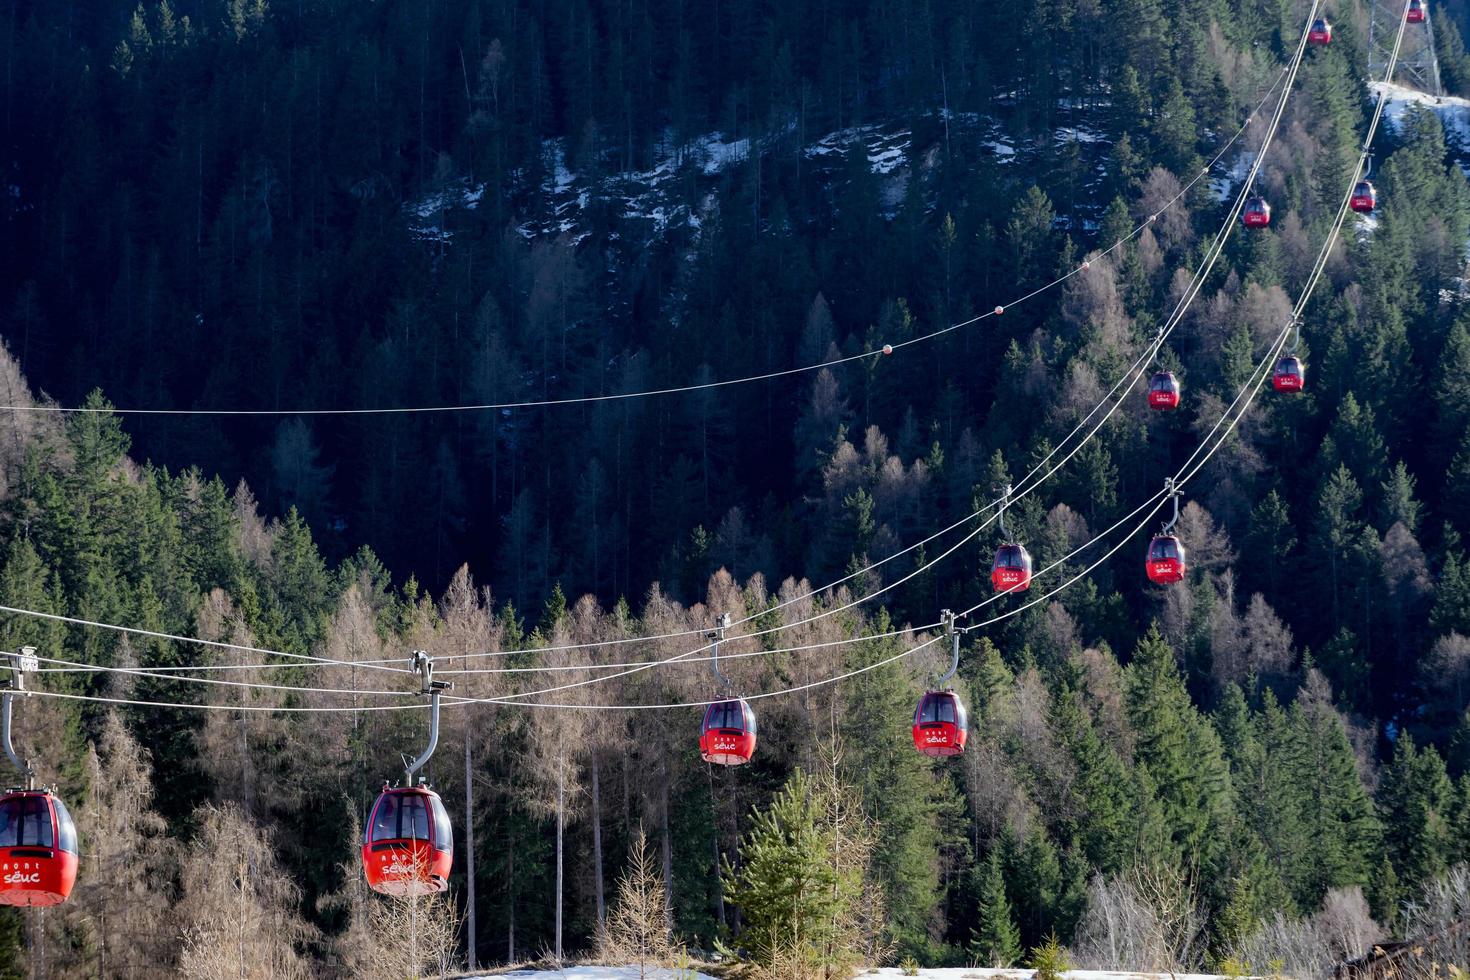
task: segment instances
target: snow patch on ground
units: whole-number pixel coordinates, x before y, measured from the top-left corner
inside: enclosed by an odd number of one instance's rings
[[[794,119],[787,128],[760,141],[714,132],[680,142],[671,129],[663,134],[647,170],[598,174],[573,170],[568,160],[566,140],[547,140],[543,145],[538,178],[519,171],[509,176],[508,192],[519,215],[515,230],[528,241],[563,235],[574,245],[590,237],[594,214],[609,220],[608,240],[646,241],[677,233],[696,241],[704,225],[716,214],[710,183],[786,143],[798,130]],[[842,182],[849,159],[863,160],[877,179],[882,212],[891,219],[902,209],[914,176],[930,169],[945,146],[965,144],[988,152],[998,166],[1028,165],[1033,158],[1050,154],[1056,146],[1070,146],[1082,154],[1083,197],[1095,190],[1106,173],[1109,139],[1091,113],[1108,102],[1094,98],[1062,102],[1074,115],[1069,124],[1025,139],[1012,136],[996,116],[981,112],[934,109],[936,127],[920,128],[926,142],[916,143],[913,129],[896,123],[850,126],[821,136],[798,150],[816,178],[831,188]],[[404,206],[411,233],[421,241],[440,246],[477,225],[464,220],[480,203],[487,187],[461,179]],[[1094,226],[1096,202],[1082,201],[1072,220],[1090,231]]]
[[[506,977],[522,980],[638,980],[638,967],[571,966],[561,970],[517,970],[476,980],[493,980]],[[1028,980],[1035,975],[1032,970],[975,968],[929,968],[919,970],[916,976],[923,980]],[[1064,974],[1070,980],[1223,980],[1215,975],[1187,974],[1156,974],[1100,971],[1072,970]],[[897,978],[906,976],[901,968],[890,967],[860,972],[859,977]],[[674,971],[660,970],[649,973],[660,980],[673,980]],[[705,974],[699,973],[696,980],[714,980]]]
[[[1019,969],[960,968],[932,968],[919,970],[917,976],[925,980],[1027,980],[1035,975],[1033,970]],[[1213,975],[1180,974],[1155,974],[1124,972],[1077,970],[1070,970],[1063,975],[1069,980],[1221,980]],[[858,976],[865,977],[897,978],[905,975],[901,968],[891,967],[868,971]]]
[[[1382,93],[1386,96],[1384,115],[1397,130],[1401,129],[1405,118],[1412,108],[1419,107],[1433,111],[1439,116],[1448,136],[1463,148],[1470,139],[1470,100],[1455,96],[1438,97],[1403,85],[1379,81],[1371,83],[1369,87],[1374,100]]]
[[[509,977],[518,980],[638,980],[640,972],[637,966],[617,967],[576,966],[558,970],[518,970],[474,980],[502,980]],[[647,975],[658,980],[672,980],[679,975],[672,970],[662,969],[650,969]],[[715,980],[705,974],[698,973],[695,980]]]
[[[879,175],[888,175],[904,164],[912,139],[911,131],[903,128],[889,129],[874,125],[843,129],[826,135],[803,151],[808,159],[841,159],[853,148],[860,146],[865,149],[870,168]]]
[[[447,213],[455,209],[473,210],[477,207],[485,191],[484,183],[472,186],[466,177],[451,182],[443,191],[434,193],[406,207],[410,216],[409,229],[416,238],[428,241],[449,241],[453,234],[444,226]]]

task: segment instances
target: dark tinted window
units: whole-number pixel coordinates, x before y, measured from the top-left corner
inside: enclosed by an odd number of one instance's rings
[[[370,831],[370,840],[377,841],[393,839],[397,837],[399,795],[393,794],[385,794],[380,799],[373,813]]]
[[[0,847],[30,846],[53,847],[53,832],[50,809],[45,798],[40,796],[25,796],[9,799],[0,809]]]
[[[937,699],[931,695],[925,695],[921,701],[918,712],[917,722],[922,723],[933,722],[937,720]]]
[[[384,795],[374,813],[371,831],[371,841],[401,839],[429,840],[429,814],[424,795],[417,793],[396,793]]]
[[[726,728],[739,730],[745,728],[745,709],[740,701],[726,701],[711,705],[707,712],[705,727],[709,729]],[[754,732],[753,714],[751,720],[750,730]]]
[[[1157,538],[1152,544],[1151,553],[1151,558],[1157,560],[1175,559],[1179,557],[1179,551],[1176,540],[1171,537]]]

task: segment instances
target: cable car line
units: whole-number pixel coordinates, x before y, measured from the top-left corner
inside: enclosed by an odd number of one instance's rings
[[[35,695],[90,702],[152,707],[234,711],[239,710],[295,712],[365,712],[414,709],[422,705],[323,706],[292,706],[277,708],[266,706],[246,706],[149,701],[36,690]],[[1050,591],[1035,597],[1018,607],[961,629],[970,632],[1012,617],[1060,593],[1107,561],[1150,522],[1162,503],[1163,491],[1159,491],[1132,512],[1129,517],[1154,504],[1140,523],[1096,561]],[[710,701],[626,705],[566,702],[533,702],[486,697],[482,698],[452,698],[449,704],[493,704],[534,708],[604,710],[648,710],[705,707],[718,702]],[[839,675],[775,691],[752,694],[744,700],[751,701],[799,692],[837,683],[904,658],[938,642],[940,634],[890,657]],[[1251,395],[1244,407],[1229,424],[1225,433],[1188,474],[1175,478],[1179,486],[1193,477],[1226,442],[1264,382],[1266,374],[1258,367],[1261,376],[1252,389],[1248,383],[1237,396],[1236,401],[1250,389]],[[909,629],[833,642],[825,645],[847,645],[916,632]],[[1262,363],[1267,366],[1286,336],[1284,329]],[[1071,552],[1075,554],[1127,521],[1124,517],[1105,532]],[[957,615],[969,616],[998,597],[993,596]],[[1186,462],[1185,467],[1206,447],[1202,444]],[[1223,415],[1210,434],[1225,420]],[[943,625],[942,621],[920,630]]]
[[[233,681],[191,676],[179,676],[158,672],[148,668],[107,666],[77,669],[69,667],[69,672],[105,672],[137,677],[175,681],[240,689],[285,691],[303,693],[403,697],[411,693],[400,690],[383,690],[324,688],[254,682]],[[38,656],[37,660],[42,663],[61,665],[70,665],[70,661]],[[49,673],[62,672],[56,669],[44,669]],[[286,666],[300,666],[293,664]]]
[[[1224,243],[1228,236],[1241,205],[1242,194],[1237,200],[1236,204],[1214,240],[1200,269],[1197,270],[1192,281],[1192,288],[1182,296],[1167,321],[1165,327],[1161,328],[1153,343],[1135,363],[1134,367],[1122,377],[1104,399],[1104,403],[1123,381],[1131,377],[1138,365],[1153,357],[1167,336],[1177,325],[1198,293],[1215,262],[1223,250]],[[933,560],[925,563],[901,578],[859,598],[843,605],[827,610],[807,619],[744,635],[753,636],[782,631],[822,619],[854,607],[911,580],[947,557],[974,537],[978,536],[995,518],[982,524]],[[1265,152],[1274,137],[1291,92],[1291,84],[1299,67],[1304,45],[1300,45],[1293,63],[1283,70],[1282,76],[1288,79],[1286,87],[1274,113],[1267,134],[1263,140],[1261,152],[1257,155],[1252,167],[1250,176],[1242,187],[1248,188],[1264,157]],[[556,686],[526,693],[521,696],[537,696],[550,693],[557,693],[562,690],[593,684],[615,679],[653,667],[677,663],[703,652],[705,647],[701,646],[683,654],[660,661],[645,662],[632,667],[619,674],[607,675],[569,685]],[[1101,421],[1083,441],[1073,448],[1063,460],[1049,470],[1045,475],[1015,496],[1018,499],[1035,489],[1070,460],[1111,417],[1124,400],[1120,398],[1112,406]],[[662,637],[636,637],[622,638],[612,641],[602,641],[598,643],[572,645],[569,649],[585,649],[590,646],[599,646],[627,642],[644,642],[656,639],[684,635],[691,635],[699,630],[689,630],[671,634],[666,634]],[[967,522],[986,510],[982,509],[950,527],[916,544],[871,566],[871,569],[918,547]],[[739,621],[743,623],[758,618],[784,606],[817,593],[810,593],[806,596],[795,597],[758,614],[748,616]],[[1065,444],[1065,439],[1025,477],[1023,481],[1033,476],[1047,463],[1049,458]],[[1078,431],[1103,403],[1101,401],[1067,437],[1069,438]],[[1280,77],[1268,90],[1267,95],[1252,113],[1252,117],[1267,100],[1280,82]],[[508,655],[509,651],[495,651],[482,654],[470,654],[465,657],[500,655]],[[502,671],[489,670],[477,672],[530,672],[536,668],[521,668]],[[1131,237],[1152,222],[1152,216],[1127,237]],[[1165,207],[1177,200],[1187,191],[1189,184],[1185,189],[1175,196]],[[1209,172],[1207,167],[1201,171],[1200,175],[1190,182],[1191,185]],[[0,607],[0,611],[24,612],[26,611]],[[1073,275],[1076,269],[1057,280],[1059,282]],[[353,665],[369,665],[374,662],[364,661]],[[330,661],[342,665],[347,665],[352,662]],[[1127,239],[1125,238],[1109,248],[1115,248]],[[1226,150],[1222,149],[1215,159],[1219,159]],[[1239,136],[1239,132],[1229,141],[1233,143]],[[1034,295],[1049,286],[1037,290],[1027,296]],[[1003,507],[1005,498],[1003,494],[1002,501],[996,501]],[[904,343],[912,343],[922,338],[916,338]],[[557,648],[541,648],[542,652]],[[169,637],[175,639],[186,640],[189,638]],[[762,651],[759,655],[776,651]],[[589,664],[589,669],[598,666]],[[846,577],[852,578],[859,572]],[[456,671],[447,671],[444,673],[456,673]],[[305,655],[288,655],[300,657]],[[307,690],[305,687],[298,690]]]
[[[1253,388],[1248,383],[1181,469],[1175,484],[1182,485],[1193,477],[1226,442],[1265,380],[1265,370],[1288,334],[1284,328],[1255,373],[1261,373]],[[983,621],[961,628],[968,632],[1005,620],[1060,593],[1104,563],[1145,527],[1162,504],[1162,489],[1103,532],[1040,572],[1045,573],[1109,534],[1141,511],[1152,506],[1139,524],[1097,560],[1057,587],[1017,607]],[[379,711],[414,709],[421,705],[329,706],[296,706],[282,707],[176,703],[72,694],[64,692],[34,691],[39,695],[66,699],[140,706],[210,710],[237,710],[303,712]],[[616,705],[568,702],[528,702],[507,697],[451,698],[449,704],[494,704],[535,708],[579,708],[593,710],[622,710],[703,707],[719,702],[709,701],[628,705]],[[749,701],[807,690],[841,681],[895,661],[932,645],[942,637],[936,636],[889,658],[840,675],[781,690],[750,695],[744,699]],[[1250,395],[1241,411],[1229,422],[1226,431],[1187,475],[1183,473],[1200,453],[1236,404],[1249,391]],[[842,646],[917,632],[913,627],[903,630],[830,642],[814,646]],[[992,596],[957,615],[967,617],[999,597]],[[942,621],[916,630],[921,631],[943,625]],[[556,692],[526,692],[525,696]]]
[[[1262,164],[1277,131],[1291,94],[1292,84],[1300,67],[1307,45],[1305,29],[1294,58],[1288,67],[1286,84],[1259,151],[1256,155],[1247,178],[1242,184],[1242,191],[1213,242],[1201,267],[1197,270],[1190,287],[1180,299],[1164,328],[1159,331],[1149,355],[1156,351],[1168,333],[1176,327],[1203,286],[1204,282],[1223,252],[1224,246],[1244,204],[1245,198]],[[983,531],[992,522],[993,518],[965,536],[962,540],[935,559],[901,579],[863,598],[842,607],[822,613],[805,621],[810,622],[849,608],[879,593],[911,579],[925,569],[942,560],[960,546]],[[535,696],[612,680],[645,669],[649,666],[659,666],[680,661],[696,655],[704,649],[702,647],[658,663],[631,669],[621,673],[595,678],[569,685],[563,685],[528,693],[523,696]],[[1019,498],[1044,482],[1044,478],[1016,496]],[[1309,18],[1315,14],[1321,0],[1314,0]],[[774,627],[769,630],[761,631],[748,635],[758,635],[788,627]],[[1002,493],[1000,504],[1002,513],[1008,496]],[[1121,402],[1121,398],[1104,419],[1104,423]],[[1067,458],[1080,449],[1084,441]],[[1054,473],[1055,468],[1046,475]]]
[[[240,644],[176,635],[158,631],[112,624],[47,612],[0,605],[0,613],[7,613],[75,625],[109,630],[136,636],[172,641],[219,649],[233,650],[302,661],[305,666],[363,667],[396,673],[413,673],[407,669],[389,665],[408,662],[401,658],[395,660],[354,662],[306,654],[300,654]]]
[[[1253,165],[1252,170],[1251,178],[1253,178],[1256,171],[1258,171],[1261,162],[1264,157],[1265,152],[1269,146],[1269,142],[1279,124],[1279,121],[1284,110],[1287,99],[1288,100],[1290,92],[1290,82],[1288,82],[1287,90],[1283,94],[1283,98],[1277,109],[1272,121],[1272,125],[1269,131],[1266,139],[1263,143],[1261,152],[1257,156],[1256,160]],[[1305,41],[1303,41],[1301,45],[1299,45],[1297,57],[1290,69],[1291,77],[1294,78],[1296,70],[1298,69],[1300,64],[1301,54],[1305,46]],[[544,691],[536,692],[527,692],[527,694],[522,696],[531,696],[536,694],[553,693],[558,690],[566,689],[570,687],[583,686],[582,684],[577,684],[575,685],[567,685],[559,688],[549,689]],[[1182,312],[1183,309],[1187,309],[1188,299],[1182,297],[1180,306],[1175,308]],[[1208,272],[1208,268],[1213,266],[1213,259],[1218,257],[1219,249],[1217,248],[1214,255],[1209,263],[1208,263],[1205,271]],[[1196,287],[1190,291],[1188,295],[1189,299],[1192,299],[1192,296],[1197,294],[1199,290],[1199,286],[1197,284]],[[1156,344],[1161,343],[1165,335],[1162,330],[1156,340]],[[1378,116],[1381,116],[1382,105],[1380,99],[1380,105],[1378,114],[1375,117],[1374,125],[1376,129],[1376,126]],[[592,682],[600,682],[604,680],[613,679],[612,677],[604,677],[602,678],[597,678]],[[672,658],[664,663],[670,663],[676,660],[682,659],[682,657],[688,655],[681,655],[681,657]],[[344,666],[349,665],[350,662],[330,661]],[[1223,247],[1224,235],[1221,238],[1217,240],[1219,245]],[[1330,243],[1324,246],[1324,255],[1330,248]],[[1231,428],[1233,431],[1234,424],[1239,421],[1238,417],[1236,420],[1231,423]],[[1210,455],[1213,455],[1214,450],[1212,449],[1208,455],[1204,458],[1208,459]],[[1248,189],[1251,185],[1249,179],[1245,185]],[[1240,206],[1239,202],[1237,202],[1236,209],[1234,209],[1238,211]],[[1313,10],[1315,11],[1317,5],[1314,1]],[[56,618],[65,620],[67,617],[54,617]],[[20,610],[12,610],[15,611],[24,612],[26,611]],[[91,624],[94,625],[106,625],[104,624]],[[302,690],[299,688],[293,688],[291,689]],[[983,602],[979,605],[983,606],[985,603]],[[647,638],[636,638],[639,639],[649,639]],[[207,642],[205,641],[194,641],[197,642]],[[954,550],[953,548],[949,550],[952,552]],[[186,638],[176,638],[179,639],[188,639]],[[293,655],[296,656],[304,656],[302,655]],[[353,693],[361,693],[359,692],[350,692]],[[1315,279],[1312,283],[1315,284]],[[1203,465],[1203,460],[1200,464]],[[982,525],[982,530],[985,525]],[[966,539],[967,541],[969,536],[968,535]],[[1110,550],[1109,554],[1113,553]],[[0,607],[1,610],[5,607]],[[1371,138],[1371,131],[1370,133],[1370,140]],[[973,608],[980,608],[978,606]],[[128,628],[121,628],[125,630]],[[319,658],[312,658],[315,659],[321,659]],[[1360,164],[1360,170],[1361,168],[1361,162]],[[1227,229],[1229,226],[1227,223]],[[989,522],[986,522],[988,526]],[[661,665],[660,663],[655,665]],[[613,676],[619,676],[618,674]],[[456,699],[457,702],[460,699]],[[1247,405],[1250,403],[1248,401]],[[1109,415],[1112,413],[1110,411]],[[977,532],[972,533],[978,533],[978,529]],[[630,637],[630,642],[632,639]],[[970,611],[973,612],[973,609]],[[1279,343],[1277,346],[1279,347]],[[1116,409],[1116,405],[1114,409]],[[1035,485],[1039,485],[1039,483]],[[1034,484],[1032,488],[1034,488]],[[1340,220],[1339,223],[1340,226]],[[1177,324],[1177,318],[1176,321]],[[1243,416],[1243,410],[1242,413]],[[1217,425],[1218,428],[1218,422]],[[1223,439],[1222,442],[1223,445]],[[1197,473],[1197,467],[1196,470]]]
[[[1313,290],[1322,277],[1323,270],[1326,269],[1326,261],[1330,254],[1333,243],[1341,230],[1342,221],[1347,213],[1347,199],[1338,213],[1338,217],[1320,251],[1316,266],[1298,300],[1297,309],[1276,337],[1273,343],[1267,350],[1266,356],[1252,373],[1251,377],[1254,381],[1254,385],[1250,382],[1243,386],[1230,405],[1211,429],[1199,447],[1188,457],[1170,482],[1166,483],[1166,487],[1157,492],[1140,507],[1132,511],[1134,515],[1152,502],[1154,506],[1142,524],[1135,530],[1141,530],[1158,510],[1161,505],[1160,497],[1176,499],[1176,491],[1200,473],[1200,471],[1227,442],[1251,406],[1270,374],[1270,364],[1279,355],[1299,316]],[[1099,560],[1087,567],[1057,588],[1047,594],[1031,599],[1013,610],[1009,610],[988,620],[965,627],[966,630],[977,629],[981,626],[985,626],[1018,614],[1030,607],[1051,597],[1074,583],[1083,576],[1090,573],[1119,550],[1129,538],[1125,538],[1103,555]],[[539,702],[530,702],[500,698],[475,699],[483,704],[517,704],[523,707],[574,708],[605,708],[609,710],[617,710],[617,708],[650,708],[671,707],[707,707],[711,702],[689,702],[679,705],[598,705],[576,704],[564,704],[564,702],[548,702],[544,705]],[[813,683],[777,692],[763,693],[763,695],[751,695],[750,701],[768,696],[774,696],[778,693],[789,693],[806,689],[825,683],[834,683],[852,676],[898,660],[937,642],[938,637],[909,649],[888,659],[840,676],[820,682]],[[1365,155],[1377,128],[1377,123],[1382,116],[1383,104],[1383,99],[1381,96],[1367,137],[1366,144],[1364,144],[1364,153]],[[970,616],[981,608],[998,598],[998,595],[992,595],[960,614],[960,616]],[[1101,535],[1096,536],[1090,541],[1073,550],[1072,555],[1078,554],[1079,551],[1089,547],[1124,521],[1126,517]],[[1263,145],[1263,149],[1252,167],[1252,179],[1264,156],[1264,151],[1269,143],[1269,139]],[[1285,108],[1285,97],[1277,109],[1276,118],[1273,119],[1273,130],[1279,124],[1280,116]],[[1210,445],[1210,440],[1222,425],[1226,426],[1225,430],[1217,441]],[[1232,418],[1230,414],[1242,397],[1245,397],[1245,402]],[[1067,559],[1061,558],[1038,574],[1043,574]],[[1298,48],[1297,65],[1301,62],[1301,54],[1305,47],[1305,40]],[[1354,173],[1354,182],[1361,169],[1361,159],[1357,169]],[[1235,211],[1237,216],[1241,205],[1238,200]],[[1234,214],[1229,220],[1229,225],[1233,225]],[[1313,3],[1313,12],[1316,12],[1317,3]],[[1399,28],[1399,37],[1402,37],[1402,28]],[[1244,188],[1250,188],[1250,182],[1246,183]],[[1388,71],[1392,71],[1392,63]],[[1194,292],[1199,292],[1196,288]],[[1200,453],[1204,453],[1201,458]]]
[[[232,644],[137,629],[13,607],[0,606],[0,611],[98,628],[110,629],[131,634],[219,648],[233,649],[308,662],[321,665],[360,666],[370,669],[386,669],[402,673],[407,671],[403,668],[388,665],[404,662],[400,657],[384,661],[370,661],[348,662],[299,654],[295,654],[236,644]],[[990,507],[983,508],[940,531],[859,571],[852,573],[821,589],[786,600],[757,614],[744,617],[737,624],[748,622],[798,601],[817,595],[835,586],[852,579],[918,548],[967,523],[997,504],[993,503]],[[1165,210],[1183,197],[1193,185],[1209,173],[1210,169],[1217,163],[1244,132],[1250,122],[1265,104],[1284,78],[1295,78],[1295,69],[1300,65],[1300,50],[1297,59],[1279,73],[1277,78],[1267,90],[1266,94],[1253,110],[1245,122],[1209,163],[1159,210]],[[630,637],[584,644],[570,645],[566,647],[532,648],[522,651],[491,651],[471,656],[501,656],[521,652],[548,652],[555,649],[582,649],[696,634],[699,630],[687,630],[656,637]],[[1049,460],[1091,417],[1112,394],[1122,382],[1131,376],[1138,363],[1155,353],[1165,334],[1162,330],[1151,351],[1146,351],[1133,368],[1124,374],[1099,404],[1092,409],[1084,419],[1023,478],[1023,482],[1036,474]],[[955,550],[951,548],[940,558],[926,564],[907,576],[845,606],[827,610],[809,620],[778,626],[762,632],[778,632],[843,611],[909,580]],[[1076,454],[1081,448],[1110,418],[1123,401],[1119,399],[1089,435],[1070,452],[1062,461],[1035,484],[1018,494],[1018,499],[1047,479]],[[1021,302],[1061,283],[1088,266],[1089,262],[1085,260],[1082,264],[1052,282],[1029,293],[1012,303]],[[1099,255],[1105,255],[1119,247],[1138,234],[1151,223],[1159,212],[1155,212],[1137,226],[1126,236],[1108,247]],[[919,342],[968,324],[991,314],[987,313],[968,321],[948,327],[925,336],[904,341],[891,347],[900,347]],[[1289,80],[1263,146],[1269,144],[1284,105],[1290,94],[1291,83]],[[148,410],[146,414],[189,414],[183,410]],[[989,525],[988,521],[958,543],[962,544],[982,532]],[[80,409],[72,410],[49,406],[50,410],[63,411],[104,412],[108,409]],[[211,669],[226,665],[206,665]],[[1171,319],[1177,325],[1177,318],[1171,315]],[[1256,167],[1260,164],[1258,155]],[[1182,312],[1176,306],[1176,313]],[[5,406],[0,406],[0,410],[5,410]],[[285,414],[273,412],[269,414]]]

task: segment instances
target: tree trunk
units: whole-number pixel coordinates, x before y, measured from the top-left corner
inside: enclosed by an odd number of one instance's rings
[[[565,775],[562,760],[558,759],[556,819],[556,873],[555,896],[555,931],[554,942],[556,962],[560,965],[563,957],[563,887],[564,865],[564,823]]]
[[[605,905],[601,823],[600,818],[600,789],[598,755],[595,750],[590,755],[591,813],[593,844],[594,884],[596,908],[596,922],[599,933],[605,926]]]
[[[514,963],[516,959],[515,930],[515,843],[513,825],[509,837],[507,884],[508,934],[507,962]]]
[[[726,913],[723,895],[721,876],[720,817],[718,798],[715,792],[712,766],[706,765],[711,804],[713,829],[712,840],[714,885],[716,898],[717,921],[722,928],[726,926]]]
[[[667,749],[665,749],[661,786],[661,805],[660,809],[662,866],[665,884],[665,912],[667,922],[672,923],[673,862],[672,857],[672,841],[670,821],[669,780]]]
[[[465,773],[465,824],[464,829],[466,865],[467,896],[466,900],[467,910],[466,930],[467,948],[467,965],[470,970],[476,969],[476,896],[473,799],[474,791],[471,738],[467,727],[465,735],[464,753]]]

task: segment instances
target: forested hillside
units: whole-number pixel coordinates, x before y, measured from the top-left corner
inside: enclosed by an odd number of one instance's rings
[[[1370,121],[1362,4],[1333,8],[1334,42],[1307,53],[1255,185],[1276,209],[1269,230],[1237,230],[1155,360],[1184,385],[1178,412],[1152,413],[1137,390],[1004,519],[1047,573],[1027,594],[996,598],[964,641],[956,686],[972,713],[965,755],[930,761],[909,744],[915,701],[949,662],[938,620],[987,600],[998,529],[962,520],[1052,457],[1172,318],[1259,150],[1310,5],[1282,0],[1062,0],[1025,6],[933,0],[714,0],[21,2],[5,10],[0,253],[0,605],[0,624],[0,650],[32,645],[53,662],[16,709],[16,739],[76,812],[83,845],[76,895],[57,910],[0,913],[0,975],[407,975],[434,957],[491,962],[592,950],[641,827],[657,857],[677,938],[698,950],[754,944],[761,827],[858,812],[872,839],[857,877],[873,959],[1007,965],[1054,934],[1084,966],[1163,970],[1273,964],[1314,976],[1380,938],[1432,933],[1470,903],[1470,314],[1465,283],[1470,196],[1450,109],[1398,112],[1373,140],[1377,213],[1350,219],[1300,322],[1306,393],[1262,392],[1186,493],[1176,531],[1191,557],[1184,583],[1149,585],[1137,509],[1201,445],[1276,346],[1330,230]],[[368,893],[355,851],[367,806],[427,734],[415,679],[398,671],[412,649],[428,650],[453,688],[430,773],[455,822],[454,906],[424,911],[444,931],[405,961],[401,908]],[[760,714],[760,750],[736,771],[700,762],[696,704],[720,696],[703,635],[727,612],[726,671]],[[1470,95],[1464,4],[1445,3],[1433,24],[1446,87]],[[831,363],[765,380],[627,399],[578,400],[731,380]],[[341,414],[337,411],[563,401],[572,403],[430,413]]]

